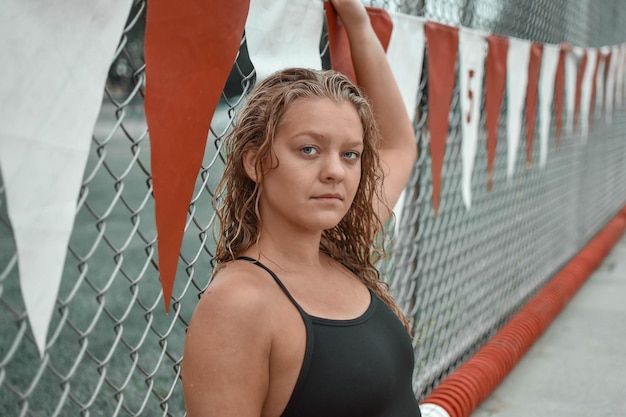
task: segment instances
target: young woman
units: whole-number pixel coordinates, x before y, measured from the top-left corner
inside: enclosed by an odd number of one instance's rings
[[[182,383],[188,416],[248,417],[329,416],[415,417],[421,415],[412,388],[413,352],[406,318],[395,304],[373,265],[380,251],[375,249],[376,237],[406,183],[416,157],[414,133],[384,53],[360,0],[331,0],[348,32],[357,79],[368,98],[342,74],[298,69],[284,70],[257,84],[228,140],[228,158],[219,196],[220,233],[213,278],[195,310],[187,334],[183,362]]]

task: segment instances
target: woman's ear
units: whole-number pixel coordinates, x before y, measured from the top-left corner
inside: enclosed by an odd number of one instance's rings
[[[244,169],[247,175],[253,182],[257,183],[258,179],[256,170],[257,152],[256,150],[244,150],[243,161]]]

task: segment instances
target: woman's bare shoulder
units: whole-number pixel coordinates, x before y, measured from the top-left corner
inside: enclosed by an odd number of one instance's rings
[[[267,301],[278,294],[276,284],[269,274],[257,266],[247,261],[234,261],[222,267],[213,277],[209,285],[200,299],[194,315],[202,314],[203,310],[209,310],[214,313],[220,310],[233,314],[252,315],[257,316],[272,306]]]
[[[269,324],[274,315],[270,298],[274,297],[272,289],[273,279],[269,276],[263,276],[264,271],[254,265],[236,261],[220,269],[201,298],[192,316],[186,338],[182,373],[183,389],[188,415],[238,415],[243,416],[260,415],[269,382],[268,366],[274,329]]]

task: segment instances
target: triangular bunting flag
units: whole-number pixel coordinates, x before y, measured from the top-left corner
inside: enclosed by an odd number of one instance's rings
[[[611,123],[612,121],[613,112],[615,96],[615,87],[617,63],[619,58],[618,55],[618,50],[617,46],[610,47],[610,53],[607,58],[605,92],[605,105],[604,109],[605,113],[605,123]]]
[[[250,8],[245,27],[247,46],[250,60],[255,69],[257,82],[264,79],[277,70],[293,67],[301,67],[313,69],[321,69],[321,62],[319,50],[319,45],[322,32],[324,13],[322,2],[306,0],[292,0],[283,2],[272,0],[250,0]]]
[[[131,7],[131,0],[63,0],[51,5],[46,0],[4,1],[0,18],[0,60],[3,64],[3,74],[0,78],[0,99],[4,105],[2,111],[5,122],[0,125],[0,166],[6,191],[7,209],[16,246],[22,296],[39,353],[43,356],[46,346],[46,337],[59,290],[68,244],[75,219],[77,202],[91,143],[91,137],[101,104],[107,74]]]
[[[615,93],[615,106],[619,109],[623,109],[624,85],[624,80],[625,68],[624,61],[626,58],[625,50],[626,44],[623,44],[618,46],[617,50],[616,63]]]
[[[145,111],[150,134],[152,179],[158,240],[159,270],[165,306],[168,310],[173,287],[188,209],[202,161],[209,130],[210,122],[237,54],[242,37],[249,5],[248,0],[233,0],[227,3],[202,0],[174,3],[164,0],[151,0],[147,12],[145,42],[146,82]]]
[[[554,84],[554,103],[556,138],[556,147],[560,146],[560,144],[562,133],[563,109],[564,94],[565,68],[568,46],[564,44],[559,45],[558,61]]]
[[[532,43],[531,47],[529,63],[526,99],[526,168],[530,168],[532,164],[532,151],[534,139],[536,112],[536,108],[538,88],[538,83],[543,45],[536,43]]]
[[[576,116],[575,117],[577,105],[576,102],[579,102],[576,97],[579,97],[579,90],[577,82],[578,78],[578,72],[577,57],[572,47],[566,46],[567,50],[565,60],[565,89],[566,111],[566,132],[569,136],[573,135]]]
[[[487,38],[488,46],[488,51],[486,69],[485,104],[487,136],[487,149],[488,161],[487,165],[488,177],[488,190],[491,191],[492,187],[493,174],[497,143],[499,122],[506,78],[508,46],[508,38],[492,35]]]
[[[387,58],[397,84],[402,87],[400,91],[406,109],[410,119],[414,120],[416,112],[416,103],[422,71],[425,43],[424,27],[425,19],[418,17],[401,13],[389,12],[392,21],[393,27],[387,51]],[[393,209],[396,221],[396,231],[399,226],[405,199],[405,192],[403,191]]]
[[[607,58],[610,50],[603,47],[598,50],[597,62],[594,79],[595,84],[593,88],[591,101],[592,105],[590,112],[591,121],[596,118],[600,118],[602,116],[604,104],[605,82],[605,66],[607,62]]]
[[[603,63],[603,55],[601,50],[597,48],[596,58],[593,67],[591,83],[591,90],[589,104],[589,121],[591,125],[595,117],[596,111],[595,113],[597,102],[597,96],[599,93],[601,98],[602,91],[600,86],[598,86],[599,80],[599,74],[604,71],[602,67]]]
[[[449,125],[449,111],[455,80],[455,67],[458,44],[458,29],[435,22],[426,22],[425,31],[427,43],[428,69],[429,84],[428,89],[429,112],[428,117],[428,123],[430,134],[430,148],[432,168],[432,179],[433,191],[432,198],[435,217],[438,214],[442,171]]]
[[[401,91],[402,97],[410,119],[413,120],[415,116],[417,95],[421,78],[425,44],[424,26],[425,20],[419,17],[400,13],[390,12],[389,14],[392,20],[393,27],[387,51],[387,57],[395,79],[398,85],[402,87]]]
[[[507,91],[508,97],[507,104],[507,177],[510,182],[514,172],[521,131],[522,115],[526,95],[527,87],[531,45],[529,41],[513,38],[509,39],[509,47],[507,57]]]
[[[462,27],[459,31],[459,73],[460,81],[459,96],[461,109],[462,143],[462,194],[465,205],[468,211],[471,207],[471,180],[477,148],[478,136],[478,130],[481,104],[485,54],[485,37],[481,33]]]
[[[624,43],[621,48],[622,52],[621,65],[621,73],[620,77],[621,83],[619,91],[620,93],[620,109],[624,105],[623,101],[626,94],[626,43]]]
[[[592,88],[595,84],[594,75],[597,62],[597,49],[593,48],[587,49],[587,58],[585,71],[582,82],[581,89],[581,99],[580,109],[581,113],[580,117],[581,121],[581,137],[584,144],[588,138],[589,128],[589,121],[591,105],[591,100]]]
[[[549,132],[551,120],[551,111],[554,94],[555,85],[559,88],[555,81],[561,48],[557,45],[553,45],[545,44],[543,50],[539,82],[539,107],[540,117],[539,121],[540,125],[540,167],[544,168],[547,161]],[[562,81],[560,87],[562,90]]]
[[[573,53],[576,58],[578,58],[577,75],[576,79],[575,96],[574,110],[573,127],[574,132],[578,131],[579,119],[580,115],[581,107],[583,84],[585,73],[587,69],[587,61],[588,59],[587,52],[585,49],[578,47],[573,47]]]

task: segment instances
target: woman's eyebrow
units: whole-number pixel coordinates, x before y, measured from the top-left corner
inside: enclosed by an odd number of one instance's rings
[[[332,137],[323,133],[318,132],[310,130],[304,130],[295,133],[292,137],[294,139],[302,136],[309,137],[317,141],[324,142],[332,141],[333,139]],[[355,147],[364,146],[363,140],[360,136],[359,139],[351,140],[345,143],[345,145],[351,147]]]
[[[356,141],[351,141],[346,144],[346,146],[351,147],[356,147],[356,148],[360,147],[364,147],[364,142],[361,140],[354,140]]]

